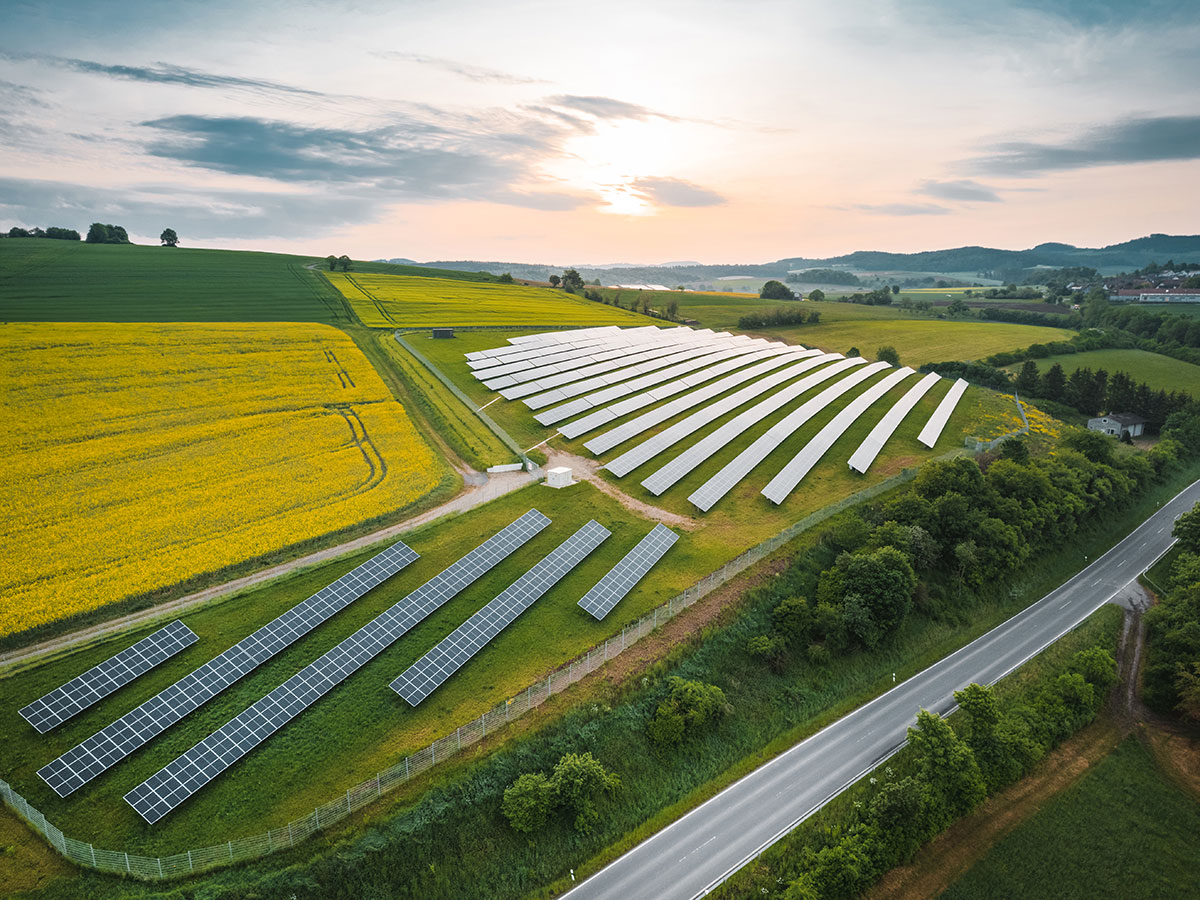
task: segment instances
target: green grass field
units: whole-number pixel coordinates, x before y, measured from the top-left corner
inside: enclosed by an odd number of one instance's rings
[[[1077,900],[1129,900],[1200,897],[1200,804],[1167,780],[1144,745],[1131,736],[1090,772],[1003,839],[942,896],[943,900]]]
[[[1145,382],[1155,389],[1186,392],[1200,399],[1200,366],[1178,360],[1156,353],[1135,349],[1105,349],[1072,354],[1057,355],[1035,360],[1040,372],[1044,372],[1057,362],[1068,375],[1079,368],[1104,369],[1111,375],[1119,370],[1125,372],[1136,382]],[[1007,368],[1014,374],[1020,370],[1021,363]]]
[[[0,239],[0,321],[314,321],[338,324],[352,323],[355,317],[346,301],[310,265],[325,267],[321,258],[259,252],[160,247],[143,245],[100,245],[49,239]],[[354,262],[354,271],[419,275],[472,282],[496,279],[492,276],[380,263]]]
[[[325,273],[325,277],[345,297],[363,323],[371,327],[486,326],[520,325],[550,327],[561,325],[589,326],[604,325],[643,325],[653,321],[636,313],[584,299],[556,290],[512,284],[493,284],[406,275],[383,275],[353,273]]]
[[[0,775],[72,836],[104,846],[151,852],[174,852],[280,826],[491,708],[661,603],[737,552],[710,532],[685,533],[664,559],[602,623],[594,620],[575,604],[652,526],[584,482],[560,491],[536,485],[454,518],[444,519],[402,536],[423,557],[129,758],[63,801],[36,776],[35,770],[379,550],[363,551],[183,615],[183,620],[201,637],[198,643],[48,735],[40,736],[18,719],[15,710],[149,632],[154,625],[5,678],[0,715],[19,726],[8,729]],[[543,511],[554,523],[463,594],[454,599],[156,826],[147,826],[121,798],[125,792],[490,535],[532,507]],[[414,711],[389,688],[387,683],[591,517],[613,532],[604,544]]]

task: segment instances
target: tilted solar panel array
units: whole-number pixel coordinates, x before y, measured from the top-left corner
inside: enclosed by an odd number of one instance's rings
[[[598,620],[602,620],[633,588],[663,556],[678,539],[678,535],[665,526],[659,523],[591,589],[577,604]]]
[[[311,631],[358,598],[418,558],[416,553],[399,541],[280,616],[39,770],[38,775],[63,798],[130,754],[284,648]]]
[[[854,422],[896,385],[914,373],[911,368],[904,367],[889,374],[856,397],[844,407],[774,476],[761,493],[778,506]]]
[[[519,387],[524,384],[555,375],[581,370],[603,362],[621,358],[635,352],[642,352],[661,347],[677,347],[678,341],[656,330],[654,334],[640,334],[581,345],[558,345],[540,350],[540,356],[521,363],[479,370],[472,373],[487,387],[494,390]],[[560,351],[561,346],[569,348]]]
[[[574,438],[630,413],[687,391],[687,398],[696,398],[698,389],[705,392],[681,409],[686,409],[730,388],[786,364],[796,358],[819,352],[785,345],[781,347],[758,351],[743,358],[728,360],[640,394],[623,400],[560,427],[560,431],[566,438]],[[705,383],[732,371],[737,375],[722,379],[720,388]]]
[[[941,377],[934,373],[929,373],[908,391],[892,407],[876,425],[848,460],[849,467],[861,473],[865,473],[879,453],[907,415]]]
[[[936,443],[955,408],[968,387],[968,382],[960,378],[952,386],[918,436],[918,440],[931,449]]]
[[[835,400],[860,383],[878,372],[891,367],[887,362],[875,362],[847,375],[787,415],[768,430],[689,496],[688,500],[702,510],[707,511],[788,438],[805,423]]]
[[[611,534],[608,530],[592,519],[518,579],[513,584],[471,617],[393,681],[390,686],[414,707],[421,702],[580,562]]]
[[[125,799],[149,824],[158,821],[413,628],[418,623],[493,568],[546,527],[551,521],[537,510],[530,510],[327,652],[125,795]]]
[[[111,694],[180,651],[198,641],[198,637],[181,621],[176,620],[46,694],[19,710],[20,715],[40,733],[45,733],[85,709]]]
[[[655,495],[659,495],[754,425],[823,382],[850,369],[866,364],[861,357],[836,360],[811,374],[777,391],[767,399],[744,411],[719,427],[643,480],[642,484]],[[722,409],[722,414],[732,411],[733,405]]]

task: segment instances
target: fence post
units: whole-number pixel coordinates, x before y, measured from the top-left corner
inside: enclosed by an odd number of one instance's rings
[[[125,863],[126,867],[127,873],[131,872],[128,852],[124,852]]]
[[[164,877],[162,862],[162,858],[157,856],[156,860],[158,865],[159,875],[160,879]]]
[[[405,757],[405,781],[409,780],[410,776],[410,764],[411,755]]]
[[[232,847],[232,841],[230,840],[227,845],[228,847],[229,857],[232,862],[234,858]]]
[[[192,851],[189,849],[187,853],[189,864],[189,871],[194,872],[194,865],[192,857]]]
[[[380,777],[378,773],[375,779],[377,791],[377,798],[381,796],[381,784]]]
[[[321,827],[319,819],[319,806],[314,809],[315,822],[315,826],[318,830]]]
[[[481,739],[486,737],[486,725],[485,714],[481,714],[480,720],[481,726]]]
[[[95,854],[94,844],[89,843],[89,848],[91,856],[92,863],[92,867],[95,868],[97,867],[96,855]]]
[[[294,847],[294,838],[292,828],[293,824],[290,820],[288,824],[289,847]]]
[[[461,725],[456,730],[456,749],[461,751]]]
[[[348,816],[351,812],[351,804],[350,789],[347,789],[346,794],[346,800],[347,810]]]

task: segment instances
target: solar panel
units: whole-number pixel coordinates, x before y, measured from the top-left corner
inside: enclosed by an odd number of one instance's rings
[[[820,460],[839,438],[879,399],[914,372],[911,368],[905,367],[889,374],[856,397],[835,415],[776,475],[760,493],[777,505],[781,503]]]
[[[39,776],[63,798],[130,754],[284,648],[418,558],[418,554],[399,541],[297,605],[70,750],[38,771]]]
[[[759,339],[748,343],[722,349],[707,348],[698,352],[705,354],[671,366],[600,390],[535,415],[535,421],[547,426],[620,398],[709,367],[715,368],[717,363],[734,360],[735,366],[743,366],[768,356],[785,352],[785,345],[771,345]],[[681,379],[681,389],[685,386]]]
[[[552,374],[499,390],[501,395],[509,400],[522,398],[587,378],[642,364],[665,357],[670,357],[685,351],[693,341],[652,343],[645,347],[638,345],[616,353],[609,359],[569,371]],[[620,376],[614,380],[624,380]],[[632,377],[628,373],[623,377]]]
[[[259,700],[125,795],[125,799],[149,824],[158,821],[413,628],[428,615],[462,591],[545,528],[551,521],[537,510],[530,510]]]
[[[807,371],[841,358],[839,354],[820,354],[812,357],[805,353],[806,358],[798,364],[758,379],[743,389],[712,403],[611,460],[604,468],[622,477],[696,431],[759,396]],[[655,409],[587,442],[585,446],[595,454],[627,440],[703,401],[719,395],[726,387],[747,379],[732,377]],[[803,384],[810,386],[856,363],[835,362],[830,366],[804,380]],[[751,422],[738,416],[738,428],[748,427]],[[790,392],[807,390],[793,385],[783,390]],[[777,365],[758,367],[762,372]]]
[[[611,534],[608,530],[592,519],[544,558],[395,679],[390,686],[414,707],[420,703],[577,565]]]
[[[891,367],[887,362],[876,362],[865,366],[841,379],[791,412],[774,425],[689,496],[688,500],[702,510],[707,511],[746,475],[806,422],[847,391],[876,373]]]
[[[504,349],[511,351],[499,356],[472,358],[473,354],[465,354],[468,360],[468,366],[476,377],[481,379],[489,377],[493,374],[504,374],[500,370],[510,366],[529,366],[536,365],[540,359],[590,347],[598,347],[610,341],[610,337],[602,335],[593,335],[563,341],[552,345],[540,346],[521,345]]]
[[[659,523],[579,601],[578,605],[598,620],[602,620],[633,588],[649,571],[678,539],[678,535],[665,526]]]
[[[929,373],[900,399],[893,406],[876,425],[848,460],[849,467],[864,474],[903,420],[916,404],[932,387],[941,378],[935,373]]]
[[[119,689],[180,651],[198,641],[198,637],[181,621],[177,620],[149,635],[71,680],[51,691],[19,710],[20,715],[39,732],[43,734]]]
[[[931,449],[935,444],[959,401],[968,387],[968,382],[960,378],[953,385],[936,409],[918,436],[918,440]]]
[[[788,363],[797,358],[819,353],[799,346],[777,345],[741,358],[731,359],[647,391],[635,397],[628,398],[561,427],[560,432],[568,438],[573,438],[630,413],[696,387],[730,372],[742,369],[737,375],[723,380],[721,389],[711,392],[715,385],[704,388],[704,393],[696,392],[687,395],[688,404],[677,409],[689,408],[716,394]],[[771,364],[760,365],[765,360]]]

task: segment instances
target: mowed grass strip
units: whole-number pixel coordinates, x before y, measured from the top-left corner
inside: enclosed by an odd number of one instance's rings
[[[30,728],[10,729],[0,774],[70,835],[103,846],[142,852],[180,852],[286,824],[500,703],[661,603],[738,552],[705,534],[687,533],[602,623],[578,608],[577,602],[655,523],[640,518],[584,482],[562,490],[533,486],[451,519],[436,522],[402,536],[422,557],[132,756],[63,801],[36,777],[36,769],[375,553],[378,547],[327,563],[185,615],[182,619],[201,637],[198,643],[54,732],[40,737]],[[552,525],[162,821],[150,828],[122,799],[124,793],[531,507],[551,517]],[[595,552],[417,708],[412,708],[388,687],[390,681],[592,517],[613,533]],[[6,678],[0,696],[0,717],[17,722],[16,709],[142,635],[128,634]]]
[[[346,301],[308,265],[315,261],[304,257],[269,253],[128,245],[100,245],[45,239],[0,239],[0,320],[78,322],[103,321],[132,322],[188,321],[200,322],[279,321],[353,322],[353,315]]]
[[[401,275],[396,276],[365,273],[326,273],[326,277],[346,298],[364,324],[374,327],[483,326],[525,325],[545,326],[646,325],[655,321],[634,313],[547,288]]]
[[[1195,897],[1200,891],[1200,804],[1169,781],[1157,766],[1148,749],[1135,737],[1129,737],[1096,767],[1005,838],[943,895],[941,900],[1043,900],[1130,900]]]
[[[1095,371],[1102,369],[1111,375],[1116,372],[1125,372],[1136,382],[1146,382],[1151,388],[1172,391],[1183,391],[1200,399],[1200,366],[1174,359],[1157,353],[1136,349],[1105,349],[1072,354],[1055,355],[1035,360],[1040,373],[1044,373],[1054,364],[1060,364],[1067,375],[1081,368],[1089,368]],[[1014,374],[1020,370],[1021,363],[1007,368]]]
[[[9,425],[8,453],[0,478],[0,532],[8,563],[0,575],[0,638],[138,596],[152,594],[409,508],[453,476],[346,333],[322,324],[92,324],[10,324],[0,331],[0,374],[7,388],[0,406]]]

